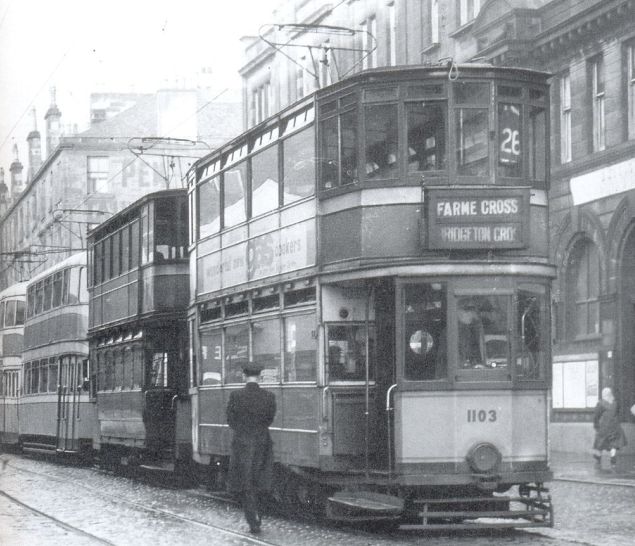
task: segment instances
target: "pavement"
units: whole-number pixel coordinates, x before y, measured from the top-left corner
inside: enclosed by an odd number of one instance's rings
[[[551,455],[550,464],[556,480],[590,483],[604,485],[613,485],[635,487],[635,453],[624,454],[618,453],[617,458],[617,464],[614,472],[611,468],[608,453],[603,453],[601,469],[596,468],[595,461],[591,453],[572,453],[552,451]]]

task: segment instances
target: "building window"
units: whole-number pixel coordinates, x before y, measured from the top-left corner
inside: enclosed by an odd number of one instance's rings
[[[396,22],[395,5],[393,1],[387,5],[386,32],[386,64],[390,66],[396,65]]]
[[[481,0],[459,0],[460,22],[461,26],[466,24],[475,19],[478,14],[480,10],[481,4]]]
[[[626,71],[626,88],[628,116],[628,127],[627,131],[628,139],[635,139],[635,40],[627,45],[626,52],[626,60],[627,64]]]
[[[439,4],[438,0],[430,0],[430,31],[431,43],[435,44],[440,42],[439,14]]]
[[[268,81],[252,90],[252,110],[251,114],[252,124],[254,125],[261,122],[269,116],[271,111],[271,85]]]
[[[592,151],[597,152],[605,149],[606,145],[605,136],[606,131],[605,120],[605,93],[604,66],[602,57],[597,57],[589,62],[589,73],[591,85],[592,134]]]
[[[560,79],[560,157],[561,163],[566,163],[571,161],[572,157],[571,112],[571,90],[570,77],[569,73],[564,73]]]
[[[109,157],[94,157],[89,156],[87,159],[87,191],[89,194],[96,193],[106,193],[108,190]]]
[[[566,323],[568,327],[567,333],[569,338],[573,338],[596,334],[600,334],[599,305],[600,266],[598,247],[588,240],[579,243],[571,254],[567,269],[566,282]]]
[[[362,69],[373,68],[377,66],[376,30],[376,16],[371,16],[360,24],[361,37],[362,41]]]

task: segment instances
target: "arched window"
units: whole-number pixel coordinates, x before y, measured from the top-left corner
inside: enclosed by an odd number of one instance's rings
[[[567,337],[574,338],[596,334],[600,333],[599,303],[600,283],[600,264],[598,247],[591,240],[586,239],[577,244],[571,254],[567,265],[566,284],[566,327]]]

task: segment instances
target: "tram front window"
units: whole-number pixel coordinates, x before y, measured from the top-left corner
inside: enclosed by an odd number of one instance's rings
[[[519,379],[530,380],[542,379],[544,367],[544,353],[542,340],[546,336],[544,331],[546,322],[544,318],[546,306],[545,288],[539,287],[532,287],[527,290],[520,290],[518,294],[517,327],[517,337],[519,341],[518,345],[519,349],[516,358],[516,375]]]
[[[409,380],[435,380],[447,378],[447,324],[446,287],[445,283],[424,283],[409,285],[404,288],[405,295],[404,302],[404,344],[405,348],[404,369],[405,378]]]
[[[459,368],[491,369],[498,368],[507,368],[509,360],[508,321],[507,305],[509,298],[505,296],[471,296],[460,298],[457,303],[457,336],[458,364]]]

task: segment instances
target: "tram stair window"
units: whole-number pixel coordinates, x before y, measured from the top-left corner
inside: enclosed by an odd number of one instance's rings
[[[508,315],[507,308],[509,297],[505,296],[471,296],[460,298],[457,302],[457,340],[458,364],[459,368],[489,369],[508,368],[510,355],[510,346],[508,334]]]
[[[151,364],[149,382],[149,387],[163,388],[168,387],[168,374],[169,354],[166,352],[154,352],[151,356]]]
[[[404,375],[407,380],[435,380],[447,378],[447,291],[444,283],[423,283],[405,286],[404,309]]]
[[[315,314],[285,317],[284,321],[285,327],[284,350],[284,382],[307,381],[316,381],[317,367],[317,328]]]
[[[283,141],[283,205],[288,204],[313,194],[315,187],[315,153],[314,130],[310,128],[289,137]]]
[[[224,172],[223,179],[223,226],[228,227],[240,224],[247,219],[247,202],[246,195],[247,173],[247,163],[244,161],[230,167]]]
[[[329,381],[366,381],[366,328],[364,324],[350,324],[336,325],[330,324],[328,328],[328,373]],[[370,328],[369,335],[369,379],[374,380],[374,364],[375,360],[374,349],[374,328]]]

